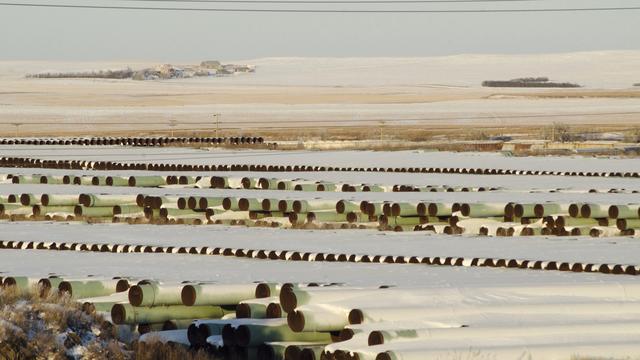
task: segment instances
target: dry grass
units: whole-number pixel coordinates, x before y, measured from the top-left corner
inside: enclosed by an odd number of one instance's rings
[[[42,299],[36,295],[22,294],[9,288],[0,290],[0,360],[39,359],[64,360],[70,359],[113,360],[127,360],[131,359],[152,360],[160,359],[173,360],[202,360],[214,358],[203,351],[193,351],[183,346],[157,343],[142,345],[136,343],[128,344],[119,341],[114,326],[97,315],[89,315],[82,311],[81,305],[67,297],[52,296]]]

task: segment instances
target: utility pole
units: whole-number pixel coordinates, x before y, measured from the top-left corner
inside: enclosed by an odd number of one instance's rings
[[[383,127],[385,123],[385,121],[380,121],[379,134],[379,140],[382,141],[383,139]]]
[[[177,124],[177,123],[175,119],[171,119],[169,122],[169,125],[171,129],[171,137],[174,137],[174,129]]]
[[[11,124],[15,126],[15,136],[18,137],[19,137],[19,126],[23,124],[21,123],[13,123]]]

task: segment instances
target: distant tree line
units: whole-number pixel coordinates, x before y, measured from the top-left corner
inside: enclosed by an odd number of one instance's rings
[[[29,74],[25,76],[28,78],[87,78],[110,79],[125,79],[132,78],[133,74],[133,70],[129,68],[125,69],[119,70],[106,70],[83,72],[60,72],[54,73],[50,72],[34,74]]]
[[[550,82],[547,77],[526,77],[524,78],[519,78],[508,80],[487,80],[482,82],[482,87],[522,87],[545,88],[576,88],[580,87],[580,85],[573,83],[564,82],[560,83],[554,82]]]

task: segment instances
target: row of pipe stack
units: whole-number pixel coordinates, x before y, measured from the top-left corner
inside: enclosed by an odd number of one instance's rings
[[[293,360],[347,359],[370,360],[406,360],[479,354],[490,357],[509,358],[524,356],[539,358],[570,358],[578,353],[583,357],[634,357],[640,354],[637,339],[640,334],[640,288],[639,284],[610,282],[554,285],[515,285],[466,288],[400,287],[387,284],[374,286],[352,286],[341,283],[290,283],[268,282],[227,284],[203,281],[164,282],[160,280],[125,277],[97,277],[73,278],[51,275],[43,278],[18,276],[0,278],[3,288],[37,295],[46,300],[49,296],[66,296],[80,303],[86,313],[102,315],[113,327],[133,332],[129,340],[151,345],[158,341],[200,350],[222,359]],[[478,301],[479,297],[495,299],[489,302]]]
[[[450,235],[521,236],[543,235],[572,236],[589,235],[593,237],[610,236],[640,236],[640,204],[620,204],[614,205],[590,203],[579,204],[543,203],[478,203],[400,202],[300,199],[188,196],[115,195],[86,193],[80,194],[40,194],[24,193],[0,195],[0,217],[14,221],[29,220],[50,220],[59,221],[86,220],[92,222],[126,222],[132,224],[150,223],[155,224],[218,224],[248,226],[325,229],[372,229],[402,231],[423,231]]]
[[[402,256],[323,252],[310,252],[291,250],[250,249],[238,248],[182,246],[160,246],[133,244],[79,243],[43,241],[12,241],[0,240],[0,249],[70,251],[112,253],[149,253],[180,254],[221,256],[256,259],[260,260],[322,262],[340,262],[386,264],[407,264],[441,266],[503,268],[514,269],[577,272],[599,273],[621,275],[640,275],[640,265],[554,261],[508,258],[501,258],[418,256]]]
[[[402,173],[435,173],[458,174],[493,175],[578,176],[583,177],[623,177],[640,178],[640,172],[634,171],[621,172],[617,171],[600,172],[594,171],[562,171],[474,168],[408,167],[341,167],[310,165],[272,165],[238,164],[202,165],[188,164],[164,163],[153,162],[145,163],[136,162],[132,163],[111,161],[63,160],[48,160],[26,157],[0,157],[0,167],[31,168],[73,169],[88,170],[142,170],[165,171],[244,171],[267,172],[323,172],[327,171],[340,172],[379,172]]]
[[[513,193],[517,190],[511,190],[500,187],[477,187],[438,185],[429,185],[419,186],[413,185],[361,184],[338,183],[327,181],[313,181],[301,179],[295,179],[238,177],[201,175],[133,175],[129,176],[79,175],[22,174],[21,174],[0,175],[0,183],[28,184],[69,185],[119,186],[138,187],[165,187],[169,185],[173,187],[198,188],[295,191],[312,192],[471,192],[508,191]],[[620,188],[578,190],[569,188],[553,188],[542,190],[538,189],[530,190],[524,190],[520,192],[577,193],[591,194],[596,193],[638,193],[639,190]]]
[[[62,138],[0,138],[0,145],[110,145],[133,146],[141,146],[145,147],[154,146],[167,146],[180,144],[195,145],[236,145],[263,144],[265,140],[261,137],[251,137],[242,136],[238,137],[84,137]]]

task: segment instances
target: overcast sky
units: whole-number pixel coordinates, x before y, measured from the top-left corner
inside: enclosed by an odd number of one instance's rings
[[[325,14],[231,13],[26,8],[0,6],[0,60],[151,60],[181,61],[207,59],[247,59],[263,57],[294,56],[348,57],[355,56],[421,56],[469,53],[526,53],[640,49],[640,10],[630,11],[563,13],[443,14]],[[640,0],[549,0],[518,3],[479,4],[377,5],[329,5],[330,8],[387,8],[405,9],[418,8],[447,9],[626,6],[640,6]],[[31,0],[42,3],[144,5],[155,6],[151,3],[118,1]],[[226,5],[198,3],[185,5],[163,3],[159,6],[222,7]],[[243,7],[267,7],[260,4]],[[241,7],[238,3],[227,7]]]

